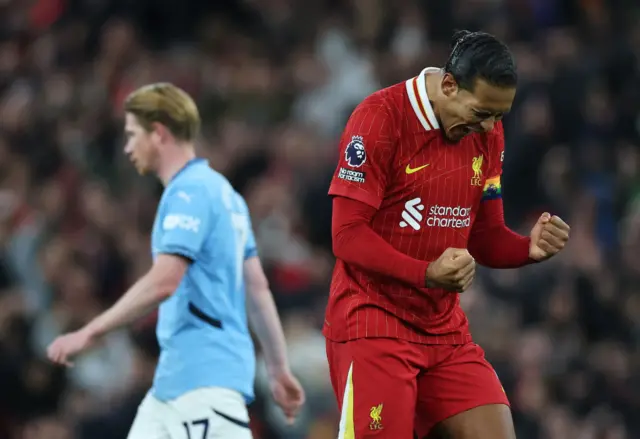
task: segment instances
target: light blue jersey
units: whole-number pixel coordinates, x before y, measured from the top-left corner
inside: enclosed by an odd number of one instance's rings
[[[193,159],[167,185],[160,201],[152,233],[152,251],[154,259],[161,253],[180,255],[192,261],[176,292],[160,305],[157,332],[161,352],[152,390],[153,395],[160,400],[174,399],[191,390],[204,387],[222,387],[239,391],[249,403],[254,398],[255,354],[247,323],[243,266],[244,260],[257,254],[247,206],[243,199],[223,176],[211,169],[205,160]]]

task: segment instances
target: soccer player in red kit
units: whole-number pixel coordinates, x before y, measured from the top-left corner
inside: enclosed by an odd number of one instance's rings
[[[455,34],[452,52],[444,68],[428,68],[413,78],[370,95],[354,110],[343,133],[340,146],[340,159],[328,193],[333,197],[333,247],[336,258],[324,328],[332,383],[342,412],[339,438],[421,439],[426,438],[481,439],[515,439],[515,435],[508,400],[492,366],[485,359],[483,350],[472,342],[466,317],[459,304],[459,294],[468,288],[474,277],[476,263],[493,268],[514,268],[550,258],[564,247],[569,235],[569,226],[556,216],[544,213],[526,238],[510,230],[504,223],[500,179],[505,145],[501,118],[512,106],[517,82],[516,66],[508,47],[487,33],[462,31]]]

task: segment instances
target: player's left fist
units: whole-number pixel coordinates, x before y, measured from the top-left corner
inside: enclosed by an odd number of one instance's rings
[[[545,211],[541,216],[532,230],[530,235],[531,241],[529,252],[529,257],[536,261],[543,261],[553,256],[563,249],[568,241],[570,233],[570,226],[557,216],[553,216]]]

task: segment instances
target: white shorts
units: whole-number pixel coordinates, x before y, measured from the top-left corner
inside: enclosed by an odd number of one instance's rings
[[[166,401],[160,401],[149,392],[140,405],[135,419],[127,439],[253,439],[248,425],[249,421],[248,413],[244,399],[240,393],[229,389],[212,387],[197,389],[187,393],[174,400]]]

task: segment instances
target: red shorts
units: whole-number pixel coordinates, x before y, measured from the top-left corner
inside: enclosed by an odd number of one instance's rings
[[[494,370],[484,357],[484,351],[474,343],[459,345],[429,345],[417,344],[398,339],[382,338],[364,338],[346,342],[333,342],[327,339],[327,350],[331,379],[341,412],[339,439],[383,438],[404,439],[425,438],[436,424],[452,416],[475,407],[491,404],[509,404],[501,384]]]

